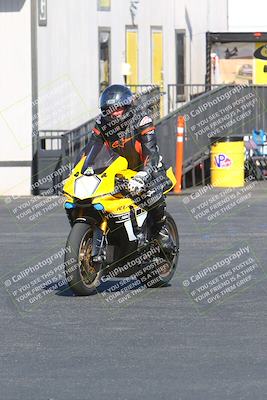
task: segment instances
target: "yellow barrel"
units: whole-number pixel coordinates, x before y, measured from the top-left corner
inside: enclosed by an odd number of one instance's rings
[[[236,137],[226,137],[224,138],[219,138],[216,142],[211,145],[211,185],[214,187],[244,187],[244,168],[245,154],[244,156],[245,148],[244,143],[242,138]]]

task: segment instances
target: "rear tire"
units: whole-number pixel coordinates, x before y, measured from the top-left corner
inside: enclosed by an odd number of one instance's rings
[[[149,286],[152,288],[162,287],[167,286],[171,279],[172,279],[175,272],[178,264],[179,252],[179,236],[177,227],[175,222],[172,216],[167,212],[166,213],[166,225],[168,230],[177,249],[177,252],[175,256],[171,258],[169,257],[168,259],[167,255],[163,254],[164,258],[162,257],[162,264],[164,264],[164,260],[165,258],[166,264],[166,268],[160,268],[160,270],[157,274],[157,282]]]
[[[69,249],[66,253],[65,258],[65,271],[68,284],[75,294],[82,296],[89,296],[97,293],[96,287],[98,286],[102,275],[101,264],[92,264],[90,261],[92,246],[92,239],[94,228],[94,221],[88,224],[86,223],[75,223],[67,239],[66,248]]]

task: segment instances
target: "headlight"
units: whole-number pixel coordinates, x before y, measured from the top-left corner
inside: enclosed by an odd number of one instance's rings
[[[75,194],[75,197],[78,198],[82,200],[87,198],[90,196],[95,192],[101,181],[98,177],[94,176],[82,176],[75,181],[75,186],[74,190]]]

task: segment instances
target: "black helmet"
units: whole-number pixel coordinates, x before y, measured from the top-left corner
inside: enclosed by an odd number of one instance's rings
[[[119,115],[116,115],[118,109],[122,110],[124,115],[129,109],[133,103],[133,95],[131,91],[124,85],[115,84],[106,88],[103,92],[100,98],[100,108],[103,116],[106,118],[110,117],[111,118],[117,117]]]

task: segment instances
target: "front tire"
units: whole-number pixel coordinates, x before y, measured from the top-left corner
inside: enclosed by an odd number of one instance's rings
[[[67,250],[65,256],[65,271],[68,284],[75,294],[82,296],[89,296],[97,293],[96,287],[98,286],[102,275],[101,263],[96,264],[91,262],[92,243],[93,237],[94,225],[93,221],[88,224],[79,222],[75,223],[68,237],[66,247]]]

